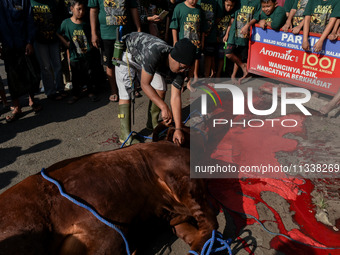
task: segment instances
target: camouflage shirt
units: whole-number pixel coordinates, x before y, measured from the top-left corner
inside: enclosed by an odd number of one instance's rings
[[[165,78],[168,74],[172,79],[172,83],[176,88],[181,89],[184,82],[184,74],[175,74],[171,72],[169,68],[167,63],[169,55],[173,47],[169,46],[166,42],[152,35],[140,32],[133,32],[123,37],[123,41],[125,39],[128,52],[132,55],[133,60],[145,70],[149,74],[153,76],[156,72]]]

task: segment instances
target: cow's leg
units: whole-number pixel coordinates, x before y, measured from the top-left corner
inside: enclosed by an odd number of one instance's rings
[[[195,226],[189,222],[184,222],[174,226],[175,232],[175,233],[178,237],[182,239],[190,246],[191,250],[198,252],[202,249],[205,243],[211,236],[214,229],[213,225],[209,225],[212,226],[207,228],[202,228],[200,229]]]
[[[63,255],[76,255],[87,254],[87,248],[85,244],[81,241],[77,235],[71,235],[67,236],[62,244],[60,251],[60,254]]]
[[[112,229],[105,229],[105,228],[99,231],[85,231],[69,235],[64,240],[61,246],[59,255],[81,255],[85,254],[89,255],[98,254],[104,254],[127,255],[126,250],[124,242],[120,235],[116,231]]]
[[[198,234],[198,229],[191,224],[187,222],[185,222],[174,226],[175,233],[177,236],[178,237],[182,239],[191,247],[195,240],[196,240]]]

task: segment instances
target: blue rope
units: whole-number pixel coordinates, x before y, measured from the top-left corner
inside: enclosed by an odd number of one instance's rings
[[[121,230],[118,228],[116,226],[99,215],[100,214],[90,207],[80,202],[64,192],[63,189],[58,181],[50,177],[45,173],[44,167],[41,171],[41,176],[42,174],[43,178],[56,185],[61,195],[66,198],[70,201],[92,213],[96,218],[106,225],[115,230],[119,233],[124,241],[126,247],[126,251],[128,255],[131,255],[128,244],[127,240]],[[215,230],[213,230],[212,235],[212,237],[207,241],[203,247],[201,254],[202,255],[208,255],[212,253],[221,251],[227,249],[228,249],[229,254],[232,255],[232,252],[229,245],[231,242],[231,238],[226,241],[221,238],[222,236],[218,231],[217,233],[218,237],[216,238],[215,234],[216,236]],[[221,247],[213,249],[213,244],[214,246],[215,238],[221,245]],[[195,255],[200,255],[194,251],[190,251],[188,252]],[[207,248],[208,247],[208,251],[205,251]]]
[[[188,123],[187,122],[190,118],[193,113],[198,112],[196,109],[192,112],[191,112],[183,123],[184,124]],[[159,133],[159,136],[163,135],[164,133],[168,131],[169,128],[166,128],[166,129]]]
[[[259,219],[258,219],[254,216],[248,214],[235,211],[225,207],[224,206],[223,204],[219,202],[223,208],[225,208],[235,213],[237,213],[243,215],[244,215],[257,221],[262,227],[265,231],[273,235],[280,236],[281,236],[288,239],[289,240],[306,246],[317,249],[330,250],[336,250],[340,249],[340,247],[322,247],[316,246],[301,242],[290,237],[286,235],[280,233],[276,233],[272,232],[265,227]],[[201,113],[200,113],[197,109],[192,112],[189,115],[186,121],[189,119],[190,115],[194,113],[194,112],[198,112],[198,114],[202,117]],[[194,129],[197,130],[204,136],[205,136],[201,130],[196,128]],[[190,251],[192,254],[199,255],[193,251]],[[230,254],[232,254],[231,251],[228,250]],[[202,255],[205,253],[201,253]],[[209,238],[208,242],[210,240]],[[218,201],[216,198],[215,199]]]
[[[122,231],[113,224],[110,222],[106,220],[101,216],[93,209],[86,205],[78,201],[69,195],[64,192],[61,186],[57,181],[46,175],[44,167],[41,171],[41,175],[47,180],[51,182],[57,186],[61,195],[66,198],[70,201],[79,206],[87,210],[93,214],[96,218],[106,225],[115,230],[120,234],[125,243],[127,255],[131,255],[129,248],[128,243]]]
[[[265,227],[259,219],[258,219],[254,216],[248,214],[235,211],[228,208],[229,210],[234,212],[240,214],[244,215],[257,221],[262,227],[265,231],[273,235],[280,236],[281,236],[288,239],[289,240],[306,246],[317,249],[330,250],[336,250],[340,249],[340,247],[322,247],[316,246],[301,242],[290,237],[286,235],[280,233],[276,233],[272,232]],[[190,117],[190,115],[196,112],[202,117],[201,113],[196,109],[194,111],[190,113],[188,117],[184,123],[186,123]],[[201,130],[196,128],[193,129],[200,131],[199,132],[204,136],[205,136]],[[190,253],[197,255],[200,255],[193,251],[190,251]],[[201,254],[201,255],[205,254],[204,252],[203,254],[204,249],[203,247]],[[233,254],[230,252],[232,251],[228,249],[229,254]],[[208,240],[206,244],[210,241],[210,243],[212,238]],[[221,206],[225,208],[223,204],[221,203],[219,204],[223,205]],[[209,253],[205,253],[207,254],[211,254]]]
[[[140,134],[135,131],[131,131],[127,138],[126,139],[122,144],[120,147],[121,148],[123,148],[126,143],[132,135],[132,134],[136,134],[141,137],[145,139],[149,139],[152,140],[152,137],[144,136]],[[186,124],[186,123],[190,118],[193,113],[198,112],[196,108],[193,112],[191,112],[183,123]],[[160,132],[159,136],[160,136],[165,133],[168,129],[168,128],[166,129],[161,132]],[[202,116],[200,113],[199,114]]]
[[[219,202],[222,207],[227,209],[235,213],[237,213],[243,215],[244,215],[257,221],[262,227],[265,231],[273,235],[280,236],[281,236],[288,239],[289,240],[297,243],[303,245],[316,249],[329,250],[336,250],[340,249],[340,247],[322,247],[316,246],[301,242],[290,237],[286,235],[280,233],[276,233],[272,232],[265,227],[260,220],[256,218],[256,217],[249,214],[238,212],[231,209],[227,208],[220,202]],[[192,112],[191,112],[186,121],[189,119],[190,115],[194,113],[194,112],[198,112],[201,117],[203,116],[201,114],[197,109]],[[195,128],[194,129],[198,131],[204,136],[205,136],[203,132],[199,129]],[[198,255],[198,254],[192,251],[189,252],[193,252],[192,254]],[[230,254],[232,254],[231,252],[230,250]],[[209,238],[208,242],[210,240]],[[215,199],[218,201],[216,198]]]
[[[120,147],[121,148],[123,148],[126,143],[132,135],[132,134],[136,134],[141,137],[145,139],[151,139],[152,141],[152,137],[144,136],[134,131],[131,131],[127,138],[126,139],[122,144]]]
[[[196,255],[208,255],[212,253],[227,249],[228,249],[229,254],[232,255],[232,252],[229,245],[231,244],[231,238],[226,241],[222,239],[222,235],[218,232],[216,233],[221,237],[217,237],[217,241],[219,241],[221,245],[224,245],[221,247],[216,249],[212,249],[215,239],[215,230],[213,230],[212,236],[205,244],[200,254],[194,251],[189,251],[189,253]],[[289,240],[306,246],[317,249],[330,250],[335,250],[340,249],[340,247],[321,247],[308,244],[301,242],[281,233],[276,233],[272,232],[265,227],[259,219],[258,219],[254,216],[248,214],[235,211],[228,208],[225,208],[233,212],[244,215],[248,217],[252,218],[258,222],[262,227],[265,231],[273,235],[280,236],[287,238]],[[123,147],[133,133],[135,133],[140,136],[146,139],[153,139],[150,137],[143,136],[138,133],[134,131],[132,131],[122,145],[121,148]],[[201,113],[196,109],[192,112],[191,112],[183,123],[186,124],[186,122],[190,119],[191,115],[195,113],[196,111],[202,117]],[[168,128],[164,130],[158,135],[161,135],[165,133],[168,129]],[[200,131],[203,136],[205,136],[201,130],[196,128],[194,129]],[[209,247],[207,251],[204,250],[208,247],[206,246],[209,245]]]
[[[206,242],[204,245],[200,254],[194,251],[189,251],[190,254],[199,255],[208,255],[225,250],[227,249],[229,254],[230,255],[232,255],[232,252],[230,246],[232,240],[230,239],[229,239],[226,241],[222,239],[222,234],[218,232],[216,234],[216,230],[213,230],[212,235],[212,237],[206,241]],[[218,243],[219,241],[220,247],[216,248],[213,249],[214,244],[217,239]]]
[[[183,123],[186,124],[186,122],[190,119],[191,115],[195,113],[196,112],[198,112],[196,108],[195,110],[191,112]]]

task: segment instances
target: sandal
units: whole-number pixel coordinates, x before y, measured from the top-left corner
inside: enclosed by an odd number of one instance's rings
[[[21,111],[19,112],[9,114],[11,115],[6,116],[6,122],[9,123],[13,122],[17,120],[22,116],[22,112]]]
[[[117,94],[112,94],[111,96],[110,94],[109,100],[113,102],[118,102],[119,101],[118,96]]]
[[[34,104],[30,105],[31,109],[35,112],[33,113],[37,113],[41,111],[42,109],[42,105],[41,105],[37,103],[32,103]]]

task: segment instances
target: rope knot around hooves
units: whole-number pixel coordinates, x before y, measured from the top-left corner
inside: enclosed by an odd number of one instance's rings
[[[190,254],[199,255],[210,255],[224,250],[228,250],[228,254],[231,255],[232,255],[232,251],[231,250],[230,245],[232,241],[231,239],[225,240],[223,238],[222,234],[218,232],[215,230],[213,230],[211,238],[207,240],[202,249],[201,253],[198,253],[194,251],[189,251]]]

